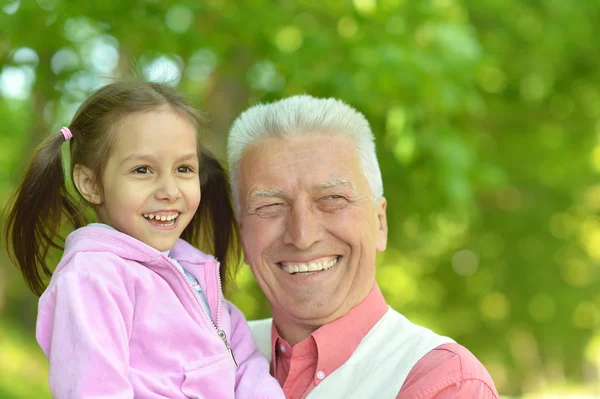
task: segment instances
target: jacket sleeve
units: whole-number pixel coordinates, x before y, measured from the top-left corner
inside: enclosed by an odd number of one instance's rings
[[[278,382],[269,373],[269,364],[267,360],[260,352],[256,346],[247,322],[241,311],[227,300],[226,304],[231,316],[231,331],[230,344],[234,353],[238,367],[236,371],[235,398],[270,399],[285,398],[283,391]]]
[[[36,333],[38,342],[49,360],[49,382],[53,397],[64,399],[93,398],[134,398],[133,389],[128,379],[129,335],[133,311],[132,302],[128,296],[121,277],[115,272],[113,276],[104,274],[99,278],[92,274],[83,272],[60,276],[40,298]]]

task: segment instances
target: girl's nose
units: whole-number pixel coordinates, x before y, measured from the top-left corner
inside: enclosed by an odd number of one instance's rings
[[[156,198],[160,200],[166,200],[170,202],[174,201],[181,197],[181,193],[177,184],[174,178],[169,176],[161,180],[160,184],[156,192]]]

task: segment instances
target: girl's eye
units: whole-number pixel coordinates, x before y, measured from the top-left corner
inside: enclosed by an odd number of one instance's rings
[[[181,166],[177,168],[177,172],[182,173],[188,173],[193,172],[192,168],[188,166]]]
[[[134,169],[133,172],[139,174],[146,174],[150,173],[150,172],[149,168],[145,167],[138,167]]]

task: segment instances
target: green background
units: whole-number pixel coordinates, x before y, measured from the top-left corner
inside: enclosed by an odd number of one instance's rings
[[[596,0],[363,0],[195,1],[154,0],[102,1],[20,0],[0,4],[0,206],[21,176],[30,150],[48,134],[69,123],[76,108],[93,89],[136,68],[152,79],[171,79],[211,118],[211,134],[205,137],[208,146],[224,157],[225,135],[234,117],[249,105],[300,93],[338,97],[365,113],[375,132],[388,202],[389,248],[379,259],[378,280],[389,303],[412,320],[451,337],[468,347],[487,367],[504,397],[600,397],[599,369],[600,365],[600,180],[600,3]],[[0,254],[0,398],[50,398],[46,377],[47,364],[34,339],[36,300],[9,261],[3,244]],[[269,315],[269,308],[245,265],[231,298],[250,319]]]

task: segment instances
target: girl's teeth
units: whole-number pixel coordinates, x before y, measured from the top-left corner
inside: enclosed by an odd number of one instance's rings
[[[147,214],[143,214],[144,217],[151,220],[156,219],[154,220],[161,221],[168,221],[175,220],[178,216],[178,214],[170,215],[163,215]]]

